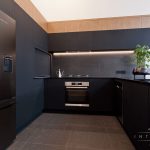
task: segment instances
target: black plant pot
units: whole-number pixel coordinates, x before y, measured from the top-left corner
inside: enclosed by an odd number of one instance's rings
[[[145,67],[137,68],[137,67],[133,69],[133,74],[149,74],[150,73],[148,68],[143,68]]]

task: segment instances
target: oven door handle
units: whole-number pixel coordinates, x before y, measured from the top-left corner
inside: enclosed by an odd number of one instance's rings
[[[66,89],[87,89],[89,87],[76,87],[70,86],[66,86]]]
[[[65,107],[66,106],[79,107],[89,107],[89,104],[77,104],[69,103],[65,103]]]

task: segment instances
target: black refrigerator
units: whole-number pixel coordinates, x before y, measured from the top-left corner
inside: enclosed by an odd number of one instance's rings
[[[10,17],[6,14],[0,10],[0,150],[3,150],[7,148],[12,142],[15,138],[16,134],[16,70],[16,52],[15,48],[16,31],[16,24],[15,20]]]

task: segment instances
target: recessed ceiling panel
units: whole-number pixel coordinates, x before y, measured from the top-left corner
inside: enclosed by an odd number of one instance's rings
[[[115,17],[126,16],[145,15],[146,15],[150,14],[150,1],[148,0],[31,0],[32,2],[37,8],[45,18],[46,20],[50,22],[55,21],[76,20],[84,19],[101,18]]]

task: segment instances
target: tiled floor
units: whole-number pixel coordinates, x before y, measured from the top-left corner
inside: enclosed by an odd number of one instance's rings
[[[135,150],[133,146],[117,120],[115,117],[109,116],[87,115],[64,114],[47,114],[43,114],[33,122],[24,130],[19,134],[14,142],[7,150]]]

